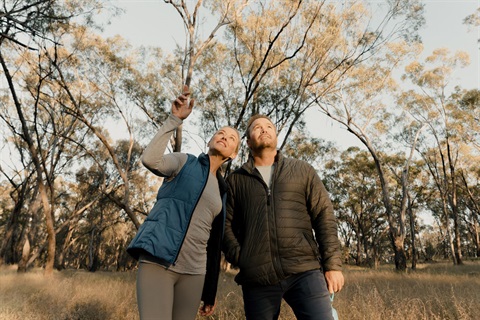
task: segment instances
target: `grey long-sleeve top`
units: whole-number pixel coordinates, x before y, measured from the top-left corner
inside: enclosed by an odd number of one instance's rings
[[[184,274],[205,274],[206,270],[206,248],[214,218],[221,211],[222,205],[218,183],[216,176],[210,173],[207,182],[206,186],[194,211],[186,236],[175,265],[171,266],[169,270]],[[187,161],[187,154],[183,153],[174,153],[164,154],[173,131],[183,122],[177,117],[171,114],[145,149],[141,159],[146,168],[156,175],[168,179],[173,179],[180,171]],[[147,256],[142,256],[140,260],[144,262],[155,262],[154,258]]]

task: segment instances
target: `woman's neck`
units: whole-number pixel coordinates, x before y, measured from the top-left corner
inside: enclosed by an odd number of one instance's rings
[[[223,163],[228,160],[228,158],[226,159],[218,155],[213,155],[209,154],[210,164],[210,171],[212,174],[216,174],[216,173]]]

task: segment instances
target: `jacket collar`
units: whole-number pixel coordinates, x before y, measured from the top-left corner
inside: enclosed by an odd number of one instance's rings
[[[255,168],[254,160],[252,155],[249,152],[249,157],[247,161],[242,166],[243,169],[250,173],[250,174],[254,172]],[[277,164],[282,162],[284,157],[280,150],[277,149],[277,153],[275,157],[274,163],[278,163]]]
[[[209,167],[210,160],[208,154],[204,153],[202,153],[198,156],[199,162],[203,165],[208,165]]]

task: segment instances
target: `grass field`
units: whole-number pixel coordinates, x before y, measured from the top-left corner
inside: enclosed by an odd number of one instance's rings
[[[346,287],[335,296],[334,306],[342,320],[370,319],[369,320],[402,319],[480,319],[480,262],[466,262],[464,266],[453,266],[449,263],[438,263],[419,266],[417,271],[404,274],[397,274],[390,265],[377,270],[349,267],[345,268]],[[0,268],[0,319],[8,320],[47,319],[69,320],[110,319],[138,319],[135,294],[135,272],[122,273],[104,272],[89,273],[84,271],[68,270],[57,272],[50,278],[44,278],[41,270],[34,270],[25,274],[17,274],[15,267]],[[243,319],[243,307],[240,287],[235,284],[231,273],[222,273],[220,278],[217,308],[215,314],[207,319]],[[281,319],[295,319],[288,305],[282,305]]]

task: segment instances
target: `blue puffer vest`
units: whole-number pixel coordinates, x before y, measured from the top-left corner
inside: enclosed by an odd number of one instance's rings
[[[138,260],[141,253],[146,252],[157,258],[159,263],[167,267],[171,266],[175,261],[182,245],[194,210],[205,187],[209,173],[209,156],[202,153],[198,158],[189,154],[187,161],[177,176],[173,179],[164,181],[157,194],[157,201],[145,221],[139,229],[137,234],[127,248],[127,252],[133,257]],[[214,305],[217,291],[220,268],[221,248],[224,230],[226,213],[226,194],[227,186],[221,174],[217,170],[217,178],[222,199],[222,212],[214,219],[207,245],[207,267],[201,300],[207,305]]]
[[[192,155],[188,154],[187,161],[181,170],[175,178],[171,180],[165,180],[159,190],[157,196],[157,201],[144,222],[139,229],[137,234],[127,248],[127,252],[133,257],[138,260],[141,253],[146,252],[158,259],[159,263],[167,267],[175,263],[186,234],[193,213],[206,184],[209,173],[209,157],[205,154],[201,154],[198,158]],[[223,179],[220,177],[219,182],[222,199],[222,214],[220,214],[222,222],[221,233],[220,239],[223,234],[223,228],[225,217],[225,206],[226,196]],[[213,228],[220,223],[215,223],[212,227],[212,232],[217,233],[219,232]]]

